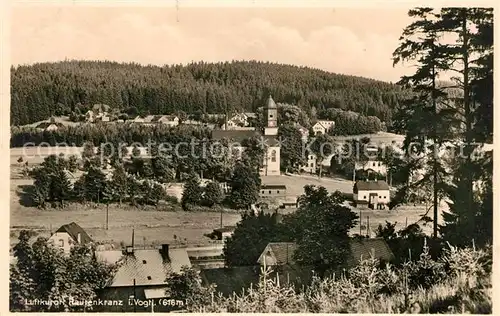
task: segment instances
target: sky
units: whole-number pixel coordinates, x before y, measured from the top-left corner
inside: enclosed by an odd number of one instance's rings
[[[42,6],[18,6],[11,9],[11,61],[13,65],[74,59],[91,60],[107,60],[157,65],[186,63],[203,60],[209,62],[240,60],[259,60],[319,68],[330,72],[354,75],[395,82],[409,70],[402,67],[393,67],[391,57],[403,29],[410,21],[407,15],[408,8],[401,7],[341,8],[211,8],[139,7]]]

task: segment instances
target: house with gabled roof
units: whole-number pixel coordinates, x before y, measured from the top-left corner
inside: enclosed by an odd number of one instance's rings
[[[37,127],[34,127],[38,130],[47,131],[55,131],[59,129],[60,128],[64,127],[64,124],[63,124],[59,122],[52,122],[48,121],[50,122],[42,122],[35,126]]]
[[[74,244],[88,244],[93,242],[92,238],[91,238],[83,228],[74,222],[63,225],[58,229],[56,231],[49,239],[49,242],[53,243],[55,247],[56,247],[64,251],[64,253],[69,253]]]
[[[270,242],[265,248],[259,257],[258,262],[260,265],[273,266],[290,264],[294,264],[293,255],[297,247],[296,243],[290,242]]]
[[[383,208],[390,203],[390,187],[385,181],[381,180],[375,180],[361,181],[361,180],[356,182],[353,188],[353,198],[356,206],[366,206],[370,207],[374,209],[379,209]]]
[[[315,135],[327,134],[326,133],[331,130],[335,127],[335,123],[334,121],[324,120],[318,120],[312,127]]]
[[[109,264],[117,265],[118,269],[113,277],[99,293],[99,297],[103,300],[120,300],[124,302],[123,306],[112,306],[112,308],[107,308],[106,311],[123,312],[130,312],[134,311],[139,312],[152,311],[151,306],[137,305],[135,306],[126,304],[130,300],[136,300],[143,301],[152,299],[158,301],[158,299],[169,298],[168,289],[166,280],[169,275],[173,273],[182,273],[182,267],[191,267],[191,263],[186,248],[172,248],[167,244],[163,244],[160,249],[137,249],[132,246],[129,246],[122,250],[113,250],[97,251],[96,256],[98,259]],[[157,304],[153,311],[166,311],[161,305]]]
[[[346,261],[346,267],[351,268],[359,264],[363,260],[373,257],[380,260],[388,262],[394,259],[394,255],[384,239],[382,238],[351,238],[349,242],[349,254]],[[293,257],[294,253],[297,248],[297,244],[292,242],[270,242],[265,248],[261,254],[257,262],[261,265],[271,266],[294,265],[296,264]]]

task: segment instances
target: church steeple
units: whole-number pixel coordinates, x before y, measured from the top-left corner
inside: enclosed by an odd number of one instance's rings
[[[265,109],[265,113],[267,122],[264,133],[266,135],[277,135],[277,126],[278,128],[277,121],[278,115],[277,106],[273,99],[271,95],[269,95],[266,105]]]

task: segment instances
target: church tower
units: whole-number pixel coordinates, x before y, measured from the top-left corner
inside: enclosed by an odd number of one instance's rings
[[[265,115],[267,123],[264,129],[264,135],[270,135],[274,136],[278,134],[278,124],[277,126],[278,113],[277,106],[271,96],[269,96],[265,109]]]

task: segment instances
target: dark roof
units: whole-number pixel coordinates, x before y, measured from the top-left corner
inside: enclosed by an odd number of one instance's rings
[[[266,105],[267,105],[266,108],[277,108],[277,106],[271,95],[268,98]]]
[[[36,128],[45,129],[49,127],[51,125],[56,125],[58,127],[63,127],[64,125],[62,123],[58,122],[42,122],[36,126]]]
[[[387,244],[383,238],[369,238],[367,239],[351,239],[350,243],[350,247],[351,253],[347,262],[349,266],[355,266],[360,260],[369,258],[373,255],[377,259],[388,261],[392,260],[395,257]]]
[[[214,229],[214,231],[219,232],[230,232],[234,231],[236,227],[234,226],[225,226],[221,228]]]
[[[256,130],[213,130],[212,133],[212,139],[217,140],[225,139],[226,138],[237,142],[241,142],[254,136],[259,135]]]
[[[273,254],[276,259],[276,263],[279,265],[283,264],[292,263],[293,261],[293,254],[297,248],[297,247],[296,243],[284,242],[271,242],[273,243],[269,243],[267,247],[271,248],[271,250]]]
[[[169,256],[170,260],[164,260],[162,255],[158,249],[135,249],[133,255],[124,255],[121,250],[101,251],[96,252],[98,258],[112,264],[118,263],[119,267],[112,280],[107,285],[107,287],[133,286],[135,281],[135,286],[156,285],[162,285],[167,283],[165,282],[167,275],[173,272],[180,273],[182,266],[191,266],[186,249],[169,249]]]
[[[269,135],[265,135],[263,136],[264,140],[264,144],[270,146],[277,146],[279,143],[277,136]]]
[[[377,181],[357,181],[354,187],[354,192],[357,192],[357,190],[371,191],[372,190],[389,190],[389,185],[383,180],[379,180]]]
[[[78,234],[80,234],[81,239],[81,243],[84,244],[92,242],[91,238],[79,225],[74,222],[72,222],[72,223],[61,226],[56,232],[65,232],[69,234],[73,239],[76,243],[78,240]]]
[[[278,184],[263,184],[261,187],[261,189],[286,189],[286,185]]]
[[[372,255],[376,258],[380,260],[390,261],[395,257],[389,247],[383,238],[363,239],[358,239],[350,238],[350,253],[346,263],[350,267],[356,266],[360,261],[371,257]],[[264,251],[268,251],[269,247],[276,259],[278,265],[281,265],[293,262],[293,253],[297,248],[296,243],[278,242],[280,243],[272,242],[267,245]]]

